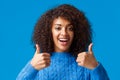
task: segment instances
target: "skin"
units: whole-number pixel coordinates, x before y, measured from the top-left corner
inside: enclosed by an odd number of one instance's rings
[[[54,45],[54,49],[56,49],[53,51],[58,52],[65,52],[69,51],[69,48],[72,42],[74,36],[73,27],[69,21],[64,19],[64,18],[59,17],[53,21],[52,29],[52,33]]]
[[[68,52],[71,45],[72,41],[74,37],[73,27],[69,21],[61,17],[57,17],[59,18],[56,18],[53,22],[51,30],[52,30],[52,34],[54,45],[54,51],[57,52]],[[77,58],[76,61],[77,62],[79,66],[81,66],[85,67],[89,69],[94,69],[98,64],[94,56],[92,49],[92,42],[88,47],[88,52],[83,52],[79,53]],[[40,46],[39,48],[38,44],[36,44],[36,51],[30,63],[31,63],[31,64],[35,69],[40,70],[46,67],[50,66],[50,54],[46,53],[40,53]]]
[[[81,66],[85,67],[89,69],[95,69],[93,68],[97,67],[98,63],[94,56],[94,54],[92,50],[92,45],[94,44],[90,43],[90,45],[88,47],[88,52],[83,52],[79,53],[77,58],[76,61],[77,62],[79,66]]]
[[[36,51],[30,63],[31,63],[31,64],[35,69],[40,70],[50,65],[50,54],[46,53],[40,53],[40,46],[39,48],[38,44],[36,44]]]

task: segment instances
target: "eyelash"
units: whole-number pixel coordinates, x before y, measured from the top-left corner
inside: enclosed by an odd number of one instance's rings
[[[71,31],[73,31],[73,27],[68,27],[67,29]],[[56,30],[61,30],[61,27],[55,27]]]
[[[60,30],[62,28],[59,27],[55,27],[56,30]]]
[[[73,31],[73,27],[71,27],[67,28],[71,31]]]

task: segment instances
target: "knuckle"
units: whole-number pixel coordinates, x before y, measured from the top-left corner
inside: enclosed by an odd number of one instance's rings
[[[86,55],[86,52],[82,53],[85,55]]]
[[[44,65],[46,62],[45,60],[42,61]]]
[[[41,57],[44,57],[44,53],[43,54],[42,52]]]
[[[44,66],[45,67],[49,66],[49,63],[45,63]]]
[[[47,64],[47,63],[45,63],[44,65],[46,68]]]
[[[41,57],[41,60],[45,60],[45,57]]]
[[[81,62],[81,65],[84,66],[84,62]]]

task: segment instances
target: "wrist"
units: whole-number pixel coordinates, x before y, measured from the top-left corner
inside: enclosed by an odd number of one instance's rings
[[[91,68],[89,69],[93,69],[97,67],[98,66],[98,62],[95,62]]]

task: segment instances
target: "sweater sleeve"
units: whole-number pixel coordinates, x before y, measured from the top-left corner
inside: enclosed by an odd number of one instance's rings
[[[90,70],[91,80],[109,80],[109,78],[106,71],[100,62],[97,67],[92,70]]]
[[[38,72],[39,71],[35,69],[30,63],[29,61],[28,63],[22,70],[17,77],[16,80],[34,80]]]

